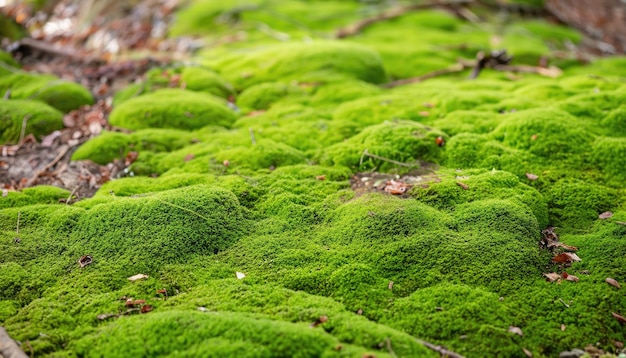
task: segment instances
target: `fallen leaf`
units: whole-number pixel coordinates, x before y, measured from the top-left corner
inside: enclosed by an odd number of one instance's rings
[[[527,173],[525,174],[528,179],[533,181],[538,179],[538,176],[534,174],[530,173]]]
[[[134,281],[135,281],[148,278],[148,275],[142,274],[137,274],[127,278],[129,279],[127,280]]]
[[[524,348],[523,347],[523,351],[527,357],[532,358],[533,356],[532,351],[531,353],[528,349]]]
[[[409,185],[403,182],[391,180],[387,182],[384,191],[393,195],[401,195],[405,193],[409,188]]]
[[[394,282],[392,281],[390,281],[388,285],[388,289],[391,290],[393,289]]]
[[[315,322],[311,323],[309,327],[312,328],[316,327],[321,324],[322,324],[327,321],[328,321],[328,317],[324,315],[322,316],[320,316]]]
[[[621,288],[620,284],[615,279],[611,278],[606,278],[605,281],[606,282],[611,285],[619,289]]]
[[[568,281],[577,282],[579,281],[579,278],[576,276],[570,274],[566,277],[564,278]]]
[[[135,151],[132,151],[128,153],[125,158],[125,166],[127,167],[137,160],[139,153]]]
[[[465,190],[468,190],[469,188],[470,187],[466,184],[461,182],[456,182],[456,184]]]
[[[620,221],[616,221],[615,223],[619,225],[623,225],[626,226],[626,222]]]
[[[620,349],[624,348],[624,343],[620,341],[612,340],[612,341],[615,346],[616,347]]]
[[[562,324],[560,325],[561,331],[565,331],[566,329],[566,325],[564,324]]]
[[[228,167],[230,164],[229,160],[224,160],[223,162],[223,166]]]
[[[41,144],[42,147],[51,147],[53,144],[55,139],[61,136],[61,132],[57,130],[46,136],[42,139]]]
[[[565,263],[578,262],[582,260],[574,253],[562,253],[552,258],[552,262],[557,263]]]
[[[427,117],[431,114],[427,111],[421,111],[420,110],[419,115],[423,117]]]
[[[612,311],[612,316],[620,322],[622,323],[626,323],[626,318],[617,313],[613,312]]]
[[[316,180],[323,181],[325,180],[325,175],[320,175],[316,177]]]
[[[8,195],[8,191],[7,189],[3,189],[2,192],[2,197],[7,197]]]
[[[433,104],[428,102],[424,102],[423,105],[423,107],[429,108],[433,108],[434,106]]]
[[[193,159],[194,159],[195,155],[193,154],[189,154],[184,157],[184,161],[187,162]]]
[[[153,310],[153,306],[149,305],[145,305],[141,307],[141,313],[147,313]]]
[[[508,332],[516,334],[520,336],[523,336],[523,334],[522,330],[518,327],[514,326],[510,326],[508,329]]]
[[[609,211],[605,211],[607,212],[604,212],[600,214],[599,214],[598,218],[601,219],[605,219],[609,218],[613,216],[613,213]]]
[[[551,273],[543,273],[543,276],[545,276],[548,282],[553,282],[557,280],[561,277],[558,273],[553,272]]]
[[[92,263],[93,261],[92,256],[88,255],[83,255],[78,261],[79,264],[81,268],[82,268]]]
[[[240,272],[236,272],[236,275],[237,279],[242,279],[246,277],[246,275],[245,274]]]
[[[537,134],[533,134],[531,137],[531,140],[537,140],[538,136]]]
[[[445,141],[443,137],[442,136],[438,136],[435,141],[437,145],[441,147],[445,145]]]

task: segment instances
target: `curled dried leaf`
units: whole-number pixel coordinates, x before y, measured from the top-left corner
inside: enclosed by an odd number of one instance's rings
[[[553,272],[551,273],[543,273],[543,276],[547,278],[545,279],[549,282],[553,282],[557,280],[561,277],[558,273]]]
[[[599,214],[598,218],[601,219],[605,219],[609,218],[613,216],[613,213],[609,211],[605,211],[607,212],[604,212],[600,214]]]
[[[313,328],[319,326],[317,325],[323,324],[323,323],[328,321],[328,317],[324,315],[322,316],[320,316],[317,320],[312,323],[311,323],[309,327]]]
[[[527,173],[525,174],[528,179],[533,181],[538,179],[538,176],[534,174],[530,173]]]
[[[443,137],[442,136],[438,136],[436,139],[436,144],[441,147],[445,145],[445,141]]]
[[[576,276],[569,274],[570,275],[566,275],[568,276],[564,278],[568,281],[574,282],[578,282],[579,280],[580,279]]]
[[[456,184],[465,190],[468,190],[469,188],[470,187],[466,184],[461,182],[456,182]]]
[[[133,281],[135,281],[148,278],[150,276],[143,274],[138,274],[128,277],[128,280]]]
[[[132,151],[128,153],[125,158],[125,166],[127,167],[137,160],[139,153],[135,151]]]
[[[316,180],[323,181],[326,179],[325,176],[326,175],[320,175],[316,177]]]
[[[153,310],[153,306],[149,305],[145,305],[141,307],[141,311],[139,312],[143,313],[147,313]]]
[[[513,326],[509,326],[508,331],[508,332],[516,334],[520,336],[523,336],[523,332],[522,331],[519,327]]]
[[[80,257],[78,261],[78,262],[81,268],[82,268],[92,263],[93,261],[92,256],[88,255],[85,255]]]
[[[557,263],[565,263],[578,262],[582,260],[574,253],[562,253],[552,258],[552,262]]]
[[[612,278],[606,278],[605,281],[606,282],[610,285],[611,285],[619,289],[621,288],[621,287],[617,280],[616,280]]]

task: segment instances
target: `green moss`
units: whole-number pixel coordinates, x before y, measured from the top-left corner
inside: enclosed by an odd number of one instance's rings
[[[380,87],[361,81],[343,81],[340,83],[333,83],[321,86],[315,90],[315,93],[311,99],[311,103],[314,105],[329,104],[339,104],[360,98],[367,97],[371,97],[383,93]]]
[[[368,127],[357,135],[344,142],[336,144],[325,149],[319,162],[326,165],[340,165],[358,168],[394,168],[395,164],[363,155],[365,151],[378,156],[401,162],[420,160],[431,162],[438,162],[442,156],[442,150],[436,143],[436,138],[440,136],[446,136],[443,132],[423,125],[419,123],[408,121],[394,121]]]
[[[606,136],[615,136],[626,137],[626,105],[621,105],[610,112],[602,119],[601,123],[601,127],[606,130]]]
[[[125,128],[132,129],[161,128],[169,128],[189,130],[196,129],[209,125],[215,125],[228,127],[236,119],[233,111],[229,109],[223,101],[211,95],[178,89],[162,89],[153,93],[130,99],[118,106],[113,110],[109,119],[111,124]]]
[[[575,160],[580,162],[580,158],[576,156],[588,151],[594,138],[590,134],[586,123],[559,110],[547,109],[537,109],[518,112],[505,116],[501,123],[492,133],[492,137],[506,145],[515,148],[525,150],[534,155],[555,160],[561,160],[565,158]]]
[[[181,72],[181,80],[184,84],[186,89],[201,92],[206,92],[219,97],[227,98],[235,93],[232,85],[214,71],[201,67],[184,67]]]
[[[303,90],[297,86],[276,82],[272,82],[270,83],[263,83],[248,88],[237,98],[237,104],[245,110],[264,110],[269,108],[274,103],[287,96],[301,95],[305,94]]]
[[[502,119],[502,116],[496,113],[483,112],[468,110],[459,110],[447,114],[444,118],[436,120],[432,123],[435,127],[453,136],[462,132],[473,133],[486,133],[490,132],[499,124]]]
[[[546,199],[548,200],[550,211],[550,220],[552,225],[564,228],[573,229],[581,229],[586,227],[593,221],[597,219],[599,214],[605,211],[610,211],[619,204],[619,197],[615,190],[603,186],[574,179],[562,179],[552,185],[550,189],[546,192]]]
[[[578,118],[592,120],[597,120],[607,115],[614,109],[619,107],[626,99],[626,92],[612,91],[607,91],[591,90],[590,93],[584,93],[579,95],[573,96],[566,100],[559,103],[558,107]]]
[[[244,55],[236,53],[207,61],[209,65],[215,68],[238,89],[265,82],[294,80],[308,82],[356,79],[374,83],[384,82],[386,78],[382,63],[378,55],[366,47],[350,43],[334,41],[317,41],[306,43],[287,43],[270,46],[266,46]]]
[[[81,85],[71,82],[60,80],[54,76],[46,75],[38,75],[23,73],[16,73],[0,78],[0,92],[4,93],[9,90],[12,99],[27,99],[41,101],[65,113],[78,108],[84,105],[88,105],[94,103],[94,99],[90,92]]]
[[[606,182],[620,186],[626,179],[626,173],[623,168],[626,168],[626,138],[600,138],[593,144],[593,160],[601,168],[607,179]]]
[[[3,322],[8,318],[16,314],[19,308],[19,307],[14,301],[6,300],[0,300],[0,322]]]
[[[23,130],[24,135],[32,134],[37,137],[42,136],[63,128],[63,115],[55,109],[45,104],[38,102],[26,100],[0,100],[0,143],[17,143]],[[21,128],[25,124],[25,128]]]
[[[179,149],[191,143],[192,138],[192,134],[186,131],[170,129],[144,129],[130,134],[126,134],[119,132],[111,132],[107,131],[103,132],[98,136],[91,139],[79,147],[72,156],[72,160],[84,160],[89,159],[99,164],[104,165],[111,162],[115,159],[122,159],[131,151],[138,151],[140,156],[145,152],[167,152]]]

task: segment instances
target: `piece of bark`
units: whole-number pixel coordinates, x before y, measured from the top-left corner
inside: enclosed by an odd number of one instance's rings
[[[28,358],[28,356],[23,352],[15,341],[9,336],[4,328],[0,326],[0,355],[4,358]]]

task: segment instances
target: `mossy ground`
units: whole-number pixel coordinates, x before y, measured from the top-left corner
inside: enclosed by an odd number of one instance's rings
[[[69,193],[51,188],[37,188],[0,198],[0,321],[14,338],[27,342],[39,356],[283,356],[410,357],[437,356],[414,340],[419,338],[468,356],[525,357],[524,348],[537,356],[557,356],[559,352],[594,344],[608,352],[617,352],[613,341],[623,341],[626,329],[610,312],[626,313],[626,294],[604,282],[607,276],[626,283],[626,191],[624,187],[626,159],[625,59],[602,59],[587,66],[560,60],[565,73],[559,79],[485,71],[473,82],[463,73],[387,90],[377,86],[385,81],[428,73],[452,65],[458,56],[473,57],[478,50],[489,50],[491,35],[500,25],[475,26],[438,11],[419,12],[368,27],[362,34],[340,41],[327,39],[331,31],[372,13],[376,8],[349,1],[241,1],[231,2],[197,1],[181,13],[177,32],[208,33],[216,37],[246,32],[246,41],[229,42],[202,52],[198,60],[205,66],[154,70],[145,82],[119,92],[110,122],[137,131],[130,133],[106,132],[77,149],[73,158],[106,163],[135,150],[140,155],[131,168],[137,175],[106,183],[93,198],[70,205],[57,203]],[[533,20],[502,25],[501,43],[519,60],[532,63],[550,50],[580,39],[576,32]],[[401,174],[429,161],[430,178],[414,186],[405,198],[378,193],[355,193],[348,183],[354,172],[372,170]],[[563,269],[551,263],[551,253],[540,248],[541,230],[552,224],[565,244],[577,246],[581,261]],[[145,300],[152,312],[127,314],[122,297]],[[566,270],[581,280],[547,283],[541,273]],[[170,89],[173,75],[182,76],[185,89]],[[89,254],[94,262],[80,269],[77,259]],[[140,272],[150,277],[134,282],[126,279]],[[523,337],[508,331],[509,325],[522,328]],[[329,320],[312,329],[308,326],[323,316]],[[613,212],[611,219],[597,219],[605,211]]]

